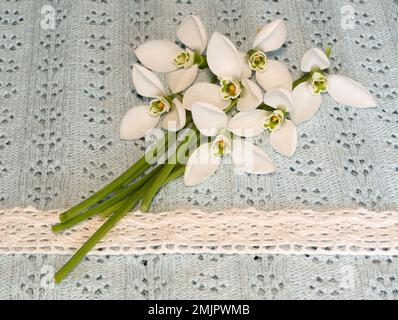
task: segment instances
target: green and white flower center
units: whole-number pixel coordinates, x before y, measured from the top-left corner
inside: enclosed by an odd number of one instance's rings
[[[192,51],[188,49],[187,49],[184,51],[180,52],[174,60],[174,64],[178,66],[180,68],[188,68],[192,66],[193,66],[195,58],[195,53]]]
[[[148,112],[153,116],[158,116],[169,112],[171,108],[171,104],[173,104],[165,97],[160,97],[151,101],[150,104]]]
[[[311,77],[310,84],[311,92],[312,90],[313,94],[318,95],[322,93],[326,93],[328,90],[328,83],[327,78],[324,73],[317,71],[315,72],[313,72]]]
[[[251,70],[255,71],[259,71],[262,72],[266,70],[268,66],[268,60],[266,54],[261,51],[253,50],[249,52],[249,54],[248,63]]]
[[[231,140],[231,136],[227,133],[226,132],[219,134],[213,142],[211,146],[212,155],[215,156],[223,156],[231,153],[232,144]]]
[[[224,100],[232,100],[237,98],[241,95],[243,87],[240,81],[227,79],[222,79],[220,82],[221,86],[220,90],[221,96]]]
[[[274,111],[266,118],[264,123],[264,127],[271,132],[278,130],[279,130],[284,123],[286,119],[287,114],[283,109],[285,108],[279,108]]]

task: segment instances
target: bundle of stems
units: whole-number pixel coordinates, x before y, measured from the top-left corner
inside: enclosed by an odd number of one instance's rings
[[[182,159],[191,149],[197,147],[199,135],[198,130],[192,124],[192,117],[188,116],[186,128],[190,126],[193,129],[184,134],[182,141],[178,143],[171,134],[167,133],[147,152],[143,156],[121,175],[109,184],[82,202],[68,210],[60,214],[59,218],[60,222],[52,227],[53,232],[59,232],[73,227],[82,222],[97,215],[108,219],[87,241],[55,275],[55,279],[56,283],[60,283],[110,230],[124,217],[141,202],[141,211],[148,212],[152,201],[159,190],[163,186],[183,175],[185,170],[185,165],[178,162],[178,159]],[[149,164],[158,160],[168,152],[172,146],[178,144],[175,152],[168,158],[165,164],[161,163],[153,165]]]

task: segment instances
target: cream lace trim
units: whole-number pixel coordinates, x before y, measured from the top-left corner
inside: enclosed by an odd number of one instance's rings
[[[197,210],[168,212],[156,214],[132,213],[121,221],[93,251],[92,254],[133,254],[156,253],[275,253],[362,254],[371,255],[398,254],[398,212],[371,212],[364,209],[318,212],[309,210],[261,212],[254,209],[241,210],[235,209],[216,213],[205,213]],[[0,209],[0,254],[21,253],[66,254],[74,253],[103,222],[100,218],[93,219],[61,234],[53,234],[50,227],[57,222],[59,212],[55,211],[44,212],[31,208]]]

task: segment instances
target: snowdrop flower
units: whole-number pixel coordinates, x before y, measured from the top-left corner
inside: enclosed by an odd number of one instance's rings
[[[156,127],[160,120],[163,129],[171,131],[178,131],[184,127],[186,123],[186,112],[182,105],[181,101],[172,95],[167,95],[160,79],[151,71],[135,63],[132,74],[133,82],[137,93],[145,97],[149,97],[153,99],[148,106],[137,106],[130,109],[126,114],[122,120],[120,128],[120,138],[130,140],[142,138],[149,132]]]
[[[135,52],[138,59],[144,66],[153,71],[158,72],[165,72],[169,73],[169,86],[171,90],[181,92],[190,87],[197,77],[199,69],[207,66],[206,59],[203,54],[207,46],[207,33],[204,25],[200,18],[194,15],[190,15],[185,18],[177,29],[177,36],[182,43],[187,47],[184,49],[172,42],[163,40],[154,40],[146,42],[138,47]]]
[[[267,54],[269,52],[277,50],[285,43],[287,36],[286,26],[283,20],[280,19],[272,22],[264,26],[258,33],[254,40],[252,48],[245,56],[245,62],[249,67],[252,70],[256,72],[256,80],[265,91],[280,86],[284,87],[289,90],[292,90],[292,77],[287,67],[282,63],[276,60],[268,59]]]
[[[259,147],[240,139],[232,139],[229,120],[227,114],[218,107],[205,102],[195,102],[192,107],[192,115],[194,123],[202,135],[215,138],[211,143],[205,143],[195,150],[189,158],[186,167],[184,179],[185,184],[189,186],[193,186],[201,183],[207,180],[210,176],[214,174],[222,161],[222,157],[231,154],[233,163],[237,169],[243,172],[255,174],[267,174],[276,171],[276,167],[266,153]],[[235,126],[237,125],[235,120]]]
[[[283,87],[278,87],[268,91],[264,98],[264,103],[269,107],[270,111],[262,110],[259,109],[246,112],[240,112],[232,118],[229,124],[230,131],[235,134],[242,137],[254,137],[259,135],[265,131],[269,131],[269,141],[271,146],[278,152],[285,156],[290,157],[294,154],[297,147],[297,129],[295,123],[289,119],[289,114],[293,112],[295,108],[291,92]]]
[[[220,81],[220,85],[200,83],[194,85],[187,90],[184,95],[183,104],[186,109],[190,110],[194,102],[205,102],[210,103],[222,109],[227,107],[236,99],[238,100],[233,103],[237,103],[237,109],[242,111],[255,109],[262,101],[262,92],[260,87],[255,83],[249,79],[251,72],[248,66],[244,62],[242,56],[231,41],[227,38],[216,31],[212,36],[209,42],[207,52],[207,59],[208,65],[213,74],[217,76]]]
[[[330,62],[328,56],[321,50],[317,48],[313,48],[306,52],[301,61],[301,70],[307,73],[305,82],[299,84],[293,91],[293,97],[295,104],[294,112],[290,115],[297,125],[308,120],[314,116],[318,110],[322,102],[322,93],[329,93],[332,98],[338,103],[349,106],[361,108],[376,107],[376,101],[374,97],[365,87],[353,80],[339,75],[328,75],[323,71],[330,67]]]

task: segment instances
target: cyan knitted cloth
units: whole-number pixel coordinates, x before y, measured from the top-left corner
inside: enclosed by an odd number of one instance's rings
[[[332,71],[353,78],[368,87],[378,98],[378,108],[369,110],[362,110],[341,106],[326,97],[319,113],[310,121],[300,126],[298,151],[290,160],[269,149],[264,135],[256,140],[271,155],[279,169],[276,174],[264,176],[236,176],[227,163],[206,183],[196,188],[186,188],[180,179],[159,192],[154,208],[156,212],[184,208],[203,209],[211,211],[253,206],[260,210],[303,209],[323,210],[361,207],[378,211],[398,208],[397,91],[398,75],[396,1],[262,1],[217,0],[211,1],[130,1],[126,0],[100,1],[24,1],[0,2],[0,203],[1,208],[32,205],[41,209],[64,208],[73,205],[117,176],[142,154],[147,143],[141,141],[127,142],[118,140],[120,119],[128,109],[143,102],[137,96],[131,83],[131,67],[135,60],[132,50],[148,39],[176,40],[176,28],[183,17],[191,13],[200,16],[208,27],[208,32],[219,31],[230,37],[242,52],[249,49],[258,27],[278,18],[284,19],[288,29],[287,45],[275,53],[275,57],[287,64],[297,79],[300,60],[305,51],[311,47],[332,45]]]
[[[187,188],[178,180],[162,190],[156,201],[155,212],[179,208],[197,208],[211,211],[253,206],[261,210],[300,209],[327,210],[364,207],[374,211],[397,210],[398,167],[397,140],[397,105],[398,59],[397,2],[393,0],[359,1],[334,1],[210,0],[206,1],[166,0],[83,0],[79,1],[65,0],[2,0],[0,4],[0,207],[5,209],[32,205],[40,209],[64,208],[73,205],[114,178],[143,153],[146,142],[121,142],[118,137],[118,128],[122,117],[129,108],[142,101],[135,94],[130,77],[131,67],[135,60],[132,52],[141,43],[150,39],[175,39],[176,26],[186,14],[197,14],[207,24],[209,33],[216,30],[229,36],[243,52],[249,48],[257,27],[277,18],[284,18],[290,34],[285,47],[274,55],[288,65],[297,79],[301,55],[311,47],[332,44],[333,70],[361,82],[376,94],[380,105],[375,110],[360,110],[339,106],[327,97],[318,115],[299,128],[300,143],[297,154],[290,160],[282,157],[268,149],[264,137],[257,140],[272,156],[280,171],[272,176],[236,176],[227,164],[206,184],[196,188]],[[304,298],[397,298],[397,261],[394,257],[370,258],[312,256],[308,257],[257,255],[157,255],[109,257],[91,257],[60,287],[45,284],[55,270],[66,261],[65,255],[0,255],[0,298]]]

